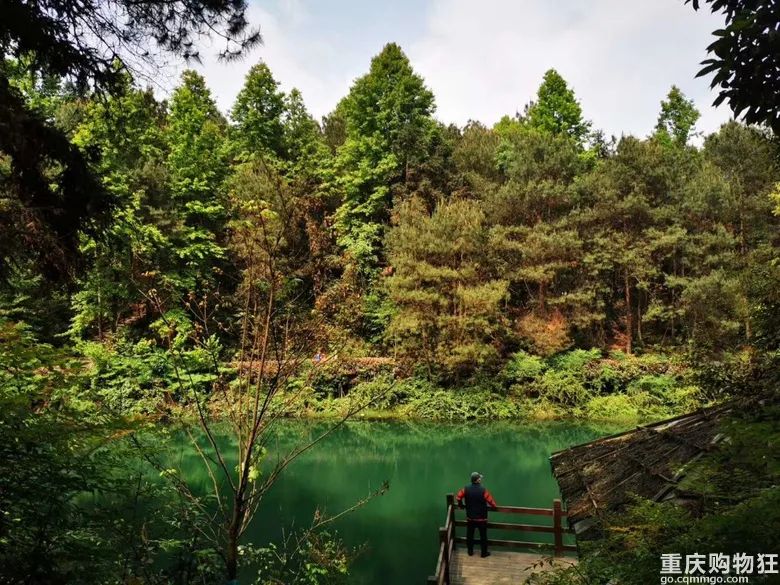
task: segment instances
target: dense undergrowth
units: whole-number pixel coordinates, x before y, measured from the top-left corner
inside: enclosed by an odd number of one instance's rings
[[[0,320],[0,534],[0,583],[82,584],[87,585],[142,583],[150,585],[224,582],[224,562],[206,533],[209,498],[184,498],[173,482],[161,480],[178,477],[172,469],[159,474],[149,464],[150,457],[169,448],[155,415],[159,415],[158,400],[148,396],[140,402],[147,412],[127,404],[139,397],[139,384],[157,383],[167,368],[159,361],[148,356],[110,360],[116,368],[109,377],[97,356],[91,366],[83,358],[38,341],[26,327]],[[246,583],[304,585],[345,583],[354,551],[345,547],[337,535],[326,531],[309,532],[295,528],[280,542],[257,545],[247,542],[240,549],[245,565],[260,571]],[[138,437],[152,435],[155,440],[140,442]],[[148,367],[143,373],[137,369],[142,362]]]
[[[447,421],[575,418],[610,421],[646,421],[670,416],[706,405],[708,398],[698,385],[697,377],[681,357],[658,354],[630,355],[616,350],[605,356],[599,349],[564,352],[545,359],[522,351],[513,354],[498,375],[477,377],[455,387],[419,375],[400,373],[393,364],[363,365],[358,361],[334,359],[319,365],[306,364],[277,397],[278,404],[284,404],[285,415],[293,417],[320,417],[339,416],[358,403],[367,405],[359,415],[370,418],[402,418]],[[137,343],[121,342],[110,348],[103,344],[85,343],[80,345],[80,354],[85,361],[84,383],[93,399],[104,408],[117,413],[154,415],[191,406],[194,393],[205,398],[216,374],[209,349],[183,351],[174,357],[144,340]],[[218,370],[228,376],[235,375],[226,364]],[[187,371],[186,384],[182,384],[177,371]],[[745,359],[737,354],[733,360]],[[219,409],[219,398],[213,406]]]
[[[483,419],[544,419],[573,417],[597,420],[632,421],[656,419],[697,408],[705,403],[705,398],[688,368],[674,358],[657,354],[638,356],[615,351],[605,358],[599,350],[575,350],[544,359],[521,351],[514,354],[497,376],[478,378],[461,387],[446,387],[421,377],[397,377],[391,371],[354,373],[351,385],[346,383],[337,365],[323,368],[313,376],[305,389],[293,389],[301,394],[291,415],[320,415],[337,414],[356,399],[372,402],[366,415],[453,421]]]

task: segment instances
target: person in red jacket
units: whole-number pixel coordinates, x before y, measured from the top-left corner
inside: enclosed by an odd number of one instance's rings
[[[456,499],[458,506],[466,509],[467,521],[467,546],[469,556],[473,555],[474,537],[475,529],[479,529],[480,534],[481,554],[482,558],[490,556],[487,545],[487,525],[488,509],[497,510],[497,505],[489,491],[481,484],[483,476],[477,472],[472,472],[471,477],[471,484],[461,489],[458,493]]]

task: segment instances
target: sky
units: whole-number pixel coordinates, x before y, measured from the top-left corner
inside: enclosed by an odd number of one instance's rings
[[[249,20],[261,30],[264,42],[238,62],[220,63],[212,57],[217,51],[207,45],[202,48],[203,64],[194,67],[204,75],[222,111],[228,112],[250,66],[264,60],[285,91],[298,87],[311,114],[318,119],[330,112],[347,92],[355,79],[368,71],[371,59],[387,42],[398,42],[436,97],[436,117],[443,122],[461,126],[473,119],[490,126],[505,115],[519,112],[533,98],[546,70],[554,67],[572,86],[587,119],[609,136],[627,134],[646,136],[654,129],[661,102],[674,83],[694,102],[702,115],[696,127],[703,135],[712,132],[732,116],[727,106],[711,107],[716,94],[709,87],[709,79],[695,79],[713,30],[723,27],[723,19],[704,9],[697,12],[682,0],[429,0],[250,0]]]

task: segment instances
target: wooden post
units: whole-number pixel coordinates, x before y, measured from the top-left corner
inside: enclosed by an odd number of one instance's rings
[[[453,536],[453,540],[455,535],[455,524],[454,526],[455,518],[455,512],[454,514],[455,506],[455,498],[454,494],[450,493],[446,495],[447,508],[448,512],[448,521],[452,524]]]
[[[445,577],[445,584],[450,585],[450,569],[449,548],[449,544],[447,536],[447,527],[439,527],[439,536],[440,542],[443,546],[443,554],[442,558],[443,566]]]
[[[562,507],[560,499],[555,499],[553,503],[553,522],[555,546],[555,556],[559,557],[563,556],[564,549],[563,548],[563,539],[561,522],[562,520]]]

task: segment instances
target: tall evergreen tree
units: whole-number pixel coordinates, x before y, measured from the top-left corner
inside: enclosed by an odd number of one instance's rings
[[[388,281],[389,294],[397,309],[388,328],[388,335],[401,354],[413,358],[422,356],[429,376],[442,375],[451,380],[465,379],[479,368],[488,368],[498,362],[506,332],[506,325],[501,306],[507,296],[507,281],[495,277],[488,261],[489,241],[484,214],[477,203],[466,200],[443,202],[431,215],[417,198],[400,205],[397,224],[388,235],[389,257],[396,271]]]
[[[585,121],[582,115],[582,109],[573,92],[561,75],[554,69],[550,69],[544,75],[543,81],[538,90],[536,100],[529,105],[526,114],[528,122],[531,126],[547,131],[553,134],[562,134],[570,137],[580,144],[584,141],[590,131],[590,122]]]
[[[191,70],[182,75],[182,83],[174,90],[170,104],[170,112],[166,136],[169,152],[167,161],[171,194],[180,210],[173,228],[173,237],[180,259],[181,270],[168,275],[171,285],[181,292],[195,290],[213,281],[215,272],[225,255],[223,244],[226,216],[222,186],[228,172],[226,144],[226,122],[219,112],[203,77]]]
[[[661,101],[661,109],[656,126],[656,134],[662,141],[671,143],[679,147],[685,146],[693,134],[695,124],[701,115],[694,105],[693,100],[687,99],[683,93],[676,86],[672,86],[665,100]]]
[[[238,94],[230,115],[235,125],[235,134],[241,148],[248,154],[269,154],[278,158],[285,156],[283,117],[285,110],[285,95],[279,89],[279,83],[274,79],[270,70],[265,63],[259,63],[251,68],[246,77],[244,85]]]
[[[339,242],[363,270],[369,270],[377,264],[381,253],[379,248],[392,203],[391,194],[393,185],[406,181],[410,166],[425,157],[431,131],[435,126],[431,116],[434,108],[433,94],[426,88],[421,77],[414,73],[408,59],[397,44],[389,44],[372,60],[369,73],[356,80],[347,96],[338,108],[346,121],[346,140],[339,150],[336,166],[339,176],[335,184],[343,201],[336,214],[336,227]]]
[[[168,195],[165,167],[167,152],[165,137],[166,114],[164,105],[156,101],[150,89],[143,91],[133,88],[128,77],[123,92],[107,100],[94,100],[86,105],[82,120],[72,139],[81,149],[99,151],[99,161],[93,169],[115,201],[113,217],[100,237],[82,234],[81,253],[88,263],[88,269],[79,282],[79,289],[73,297],[74,312],[71,333],[76,335],[95,334],[102,337],[120,326],[143,318],[147,311],[141,291],[161,285],[160,275],[175,269],[178,257],[165,227],[175,214]]]

